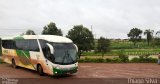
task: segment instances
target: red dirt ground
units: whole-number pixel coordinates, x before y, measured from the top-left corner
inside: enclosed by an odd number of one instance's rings
[[[78,73],[71,76],[69,76],[65,77],[66,80],[66,77],[69,82],[68,78],[71,79],[88,79],[92,80],[92,82],[96,83],[93,79],[96,78],[94,79],[100,78],[98,79],[109,78],[160,78],[160,65],[159,65],[155,63],[125,63],[127,64],[120,63],[122,64],[117,63],[113,64],[105,63],[79,63],[79,68]],[[10,66],[12,65],[6,64],[0,64],[0,78],[40,78],[51,79],[51,77],[46,75],[47,76],[40,76],[34,71],[22,68],[19,68],[15,69]],[[89,82],[90,81],[86,82],[89,83]],[[62,79],[64,79],[63,77]]]
[[[138,78],[136,77],[140,78],[149,77],[156,78],[160,78],[160,65],[153,63],[126,63],[122,64],[114,63],[116,64],[100,63],[79,63],[79,68],[78,73],[71,77],[78,78]],[[0,78],[4,77],[11,78],[43,78],[48,76],[41,77],[34,71],[23,68],[20,68],[20,67],[16,69],[12,68],[11,65],[7,64],[0,64]]]

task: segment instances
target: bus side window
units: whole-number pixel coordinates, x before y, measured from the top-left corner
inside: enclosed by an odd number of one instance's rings
[[[46,46],[44,49],[45,57],[48,58],[49,58],[50,54],[49,55],[50,52],[49,47]]]
[[[38,43],[36,39],[30,39],[28,40],[29,44],[29,51],[39,51],[39,48]]]
[[[51,61],[53,62],[55,60],[54,56],[51,55],[49,47],[47,45],[45,40],[39,40],[40,42],[41,47],[44,55],[45,57],[46,58]]]
[[[16,40],[16,46],[17,50],[23,50],[23,41],[21,40]]]
[[[51,54],[50,49],[47,45],[44,49],[44,56],[49,60],[53,62],[55,61],[54,55]]]
[[[11,40],[2,40],[2,47],[8,49],[15,49],[16,48],[15,43],[15,41]]]
[[[46,48],[45,41],[43,40],[39,40],[40,44],[41,47],[44,55],[45,55]]]
[[[5,48],[6,48],[5,40],[2,40],[2,47]]]

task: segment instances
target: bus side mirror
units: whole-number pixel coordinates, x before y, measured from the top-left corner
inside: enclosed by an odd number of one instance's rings
[[[51,55],[52,54],[54,54],[54,49],[52,45],[48,43],[45,44],[49,47]]]
[[[76,47],[76,51],[78,52],[78,48],[76,44],[73,45]]]

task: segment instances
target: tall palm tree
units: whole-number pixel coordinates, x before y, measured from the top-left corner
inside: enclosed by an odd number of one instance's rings
[[[147,37],[148,47],[149,45],[149,44],[153,37],[153,34],[154,30],[147,29],[146,31],[145,29],[144,35],[148,36]]]
[[[160,30],[156,32],[156,37],[159,38],[160,38]]]

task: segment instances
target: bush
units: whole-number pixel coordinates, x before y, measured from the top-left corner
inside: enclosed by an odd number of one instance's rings
[[[97,58],[87,58],[87,57],[83,59],[78,60],[80,61],[78,62],[85,63],[122,63],[121,59],[119,58],[115,58],[111,59],[107,58],[105,59],[101,58],[95,59]]]
[[[89,58],[85,57],[84,59],[80,59],[79,62],[84,63],[82,62],[89,63],[104,63],[105,62],[104,59],[100,58],[96,59],[97,58]]]
[[[149,57],[149,63],[157,63],[158,59],[157,58],[153,58]]]
[[[131,59],[130,62],[133,63],[139,63],[139,58],[135,57]]]
[[[107,58],[105,59],[105,63],[111,63],[113,61],[111,59]]]
[[[139,58],[136,57],[130,60],[131,63],[156,63],[158,61],[157,58],[153,58],[146,55],[147,56],[139,56]]]
[[[122,63],[122,59],[118,58],[113,58],[111,62],[112,63]]]
[[[84,63],[84,59],[79,59],[78,62],[83,63]]]
[[[132,58],[129,62],[128,57],[128,56],[125,58],[119,58],[121,57],[117,58],[112,58],[114,59],[107,58],[105,59],[101,58],[95,59],[97,58],[86,58],[88,57],[79,60],[80,63],[130,63],[128,62],[133,63],[157,63],[158,60],[155,58],[154,58],[147,56],[139,56],[139,59],[138,57]]]
[[[156,46],[159,46],[160,44],[160,38],[154,38],[153,44]]]
[[[96,62],[99,63],[103,63],[104,61],[104,59],[103,58],[100,58],[96,59]]]
[[[139,57],[139,62],[142,63],[148,63],[152,61],[150,60],[154,58],[149,57],[149,54],[148,54],[140,56]]]
[[[84,62],[94,62],[93,57],[92,59],[85,57]]]
[[[3,60],[0,59],[0,64],[4,63]]]
[[[121,60],[121,62],[125,63],[129,62],[128,56],[124,54],[124,52],[125,51],[121,50],[118,55],[119,55],[119,57]]]

